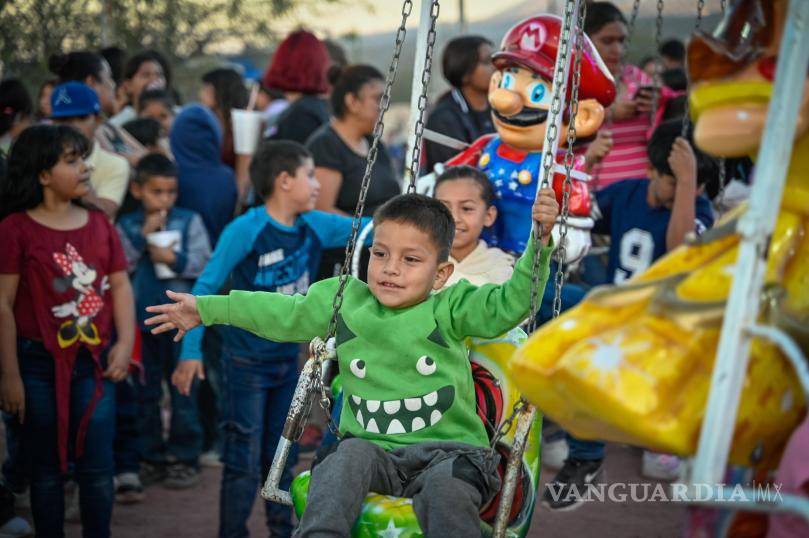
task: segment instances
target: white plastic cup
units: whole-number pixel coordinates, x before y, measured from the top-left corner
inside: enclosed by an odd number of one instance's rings
[[[241,155],[250,155],[254,154],[258,143],[262,128],[262,122],[263,118],[261,112],[257,111],[240,109],[233,109],[231,112],[234,146],[234,153]]]
[[[168,247],[173,246],[173,250],[178,253],[181,249],[181,241],[182,239],[181,232],[177,230],[169,230],[150,233],[146,237],[147,243],[154,246],[163,247]],[[177,274],[164,263],[154,263],[155,273],[158,279],[167,279],[176,278]]]

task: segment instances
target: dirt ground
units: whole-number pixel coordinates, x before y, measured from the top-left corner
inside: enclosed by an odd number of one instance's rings
[[[116,505],[114,509],[112,535],[117,538],[212,537],[216,536],[218,520],[219,469],[204,469],[202,485],[194,489],[183,491],[170,491],[158,485],[148,488],[146,501],[137,505]],[[634,503],[629,500],[625,503],[601,502],[588,503],[573,511],[553,513],[539,505],[535,511],[529,537],[552,536],[568,537],[597,535],[611,537],[676,537],[681,535],[686,511],[685,505],[656,502]],[[640,462],[640,450],[632,448],[610,445],[607,451],[605,481],[610,482],[649,482],[639,476]],[[267,536],[263,522],[263,509],[257,500],[249,524],[251,536]],[[68,538],[80,537],[80,526],[70,523],[66,529]],[[553,477],[553,472],[543,468],[543,483]]]

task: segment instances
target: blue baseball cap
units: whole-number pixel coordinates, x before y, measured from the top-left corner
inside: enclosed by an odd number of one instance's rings
[[[51,107],[52,109],[51,118],[80,117],[95,114],[99,114],[101,109],[99,99],[97,93],[89,86],[81,82],[71,81],[59,85],[55,87],[51,95]]]

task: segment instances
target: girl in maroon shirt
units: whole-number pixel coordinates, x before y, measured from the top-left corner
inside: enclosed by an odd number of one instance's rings
[[[89,148],[88,140],[70,127],[41,125],[24,130],[12,148],[9,159],[7,177],[0,179],[0,235],[3,239],[3,251],[0,257],[0,405],[5,412],[17,415],[22,427],[22,443],[25,455],[31,459],[31,506],[37,533],[46,536],[63,536],[63,476],[69,461],[74,461],[85,535],[108,536],[113,494],[114,391],[111,384],[127,376],[135,330],[133,296],[126,272],[126,263],[116,232],[102,212],[88,210],[74,203],[90,191],[89,170],[83,158]],[[111,346],[113,323],[117,339]]]

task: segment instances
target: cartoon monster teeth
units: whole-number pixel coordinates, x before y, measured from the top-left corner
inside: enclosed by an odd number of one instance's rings
[[[431,407],[434,406],[437,400],[438,396],[437,391],[433,391],[433,392],[423,397],[426,405]]]
[[[355,394],[351,395],[348,399],[349,406],[359,425],[370,433],[382,433],[386,435],[404,434],[415,432],[439,422],[451,406],[454,400],[454,387],[446,386],[425,395],[385,401],[365,399]]]

